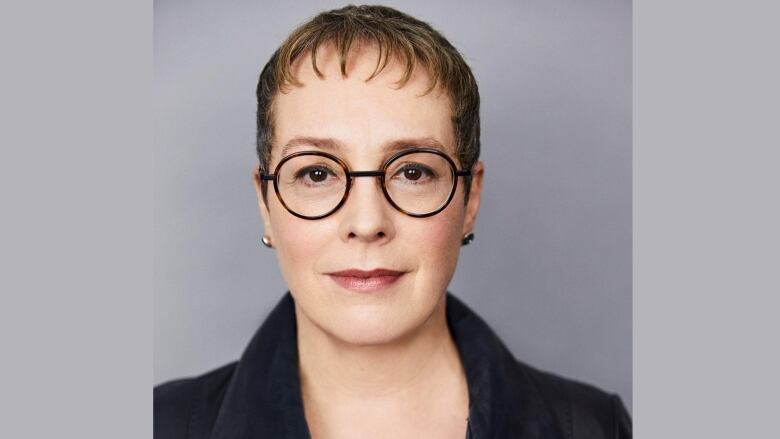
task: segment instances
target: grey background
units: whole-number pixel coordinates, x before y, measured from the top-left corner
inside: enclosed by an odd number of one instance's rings
[[[631,6],[629,1],[554,2],[538,0],[530,2],[385,2],[434,25],[461,51],[477,77],[482,97],[482,159],[486,165],[485,195],[477,226],[475,243],[464,249],[450,289],[488,321],[520,360],[619,393],[630,410],[632,405],[631,270]],[[344,5],[336,2],[233,2],[228,6],[214,2],[164,1],[154,3],[154,133],[155,137],[154,222],[154,383],[200,373],[237,358],[263,318],[286,289],[273,254],[258,244],[262,230],[250,177],[254,158],[254,90],[260,69],[290,30],[321,10]]]

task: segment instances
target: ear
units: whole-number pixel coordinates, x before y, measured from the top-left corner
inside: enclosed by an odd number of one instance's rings
[[[259,212],[263,222],[265,235],[269,237],[273,243],[273,233],[271,225],[270,216],[268,208],[262,192],[262,186],[258,168],[256,167],[253,172],[253,178],[258,204]],[[269,193],[272,189],[271,184],[266,185]]]
[[[463,235],[473,232],[481,200],[481,192],[483,183],[484,169],[484,165],[482,161],[477,161],[472,169],[472,175],[471,184],[468,202],[466,208],[463,232]]]

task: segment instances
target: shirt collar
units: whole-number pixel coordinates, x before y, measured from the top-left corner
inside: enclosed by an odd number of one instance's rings
[[[223,400],[210,439],[247,439],[260,438],[301,439],[310,437],[304,413],[299,380],[295,314],[293,298],[288,291],[271,312],[252,339],[238,363]],[[503,437],[530,438],[558,438],[559,434],[555,426],[553,415],[543,402],[536,388],[509,351],[484,321],[461,301],[448,292],[446,303],[447,322],[461,357],[469,389],[469,438],[476,439]]]

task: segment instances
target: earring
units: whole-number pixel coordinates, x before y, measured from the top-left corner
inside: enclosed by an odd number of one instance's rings
[[[474,241],[475,237],[474,233],[469,233],[465,235],[464,236],[462,240],[462,246],[465,246],[469,244]]]
[[[269,248],[273,248],[270,238],[264,235],[261,240],[263,245]]]

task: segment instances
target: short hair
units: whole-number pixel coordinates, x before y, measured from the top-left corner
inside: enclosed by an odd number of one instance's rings
[[[312,68],[319,78],[324,77],[317,66],[316,56],[318,48],[327,43],[333,44],[338,51],[342,77],[346,77],[347,58],[354,41],[373,43],[378,47],[379,53],[375,69],[366,81],[375,77],[386,67],[391,57],[398,58],[403,64],[404,74],[396,84],[401,87],[407,83],[418,63],[426,70],[432,81],[425,95],[440,85],[449,96],[452,108],[452,119],[456,143],[456,157],[463,169],[470,169],[479,158],[480,144],[479,92],[473,73],[461,55],[441,34],[426,23],[390,7],[374,5],[349,6],[320,13],[294,30],[274,53],[263,69],[257,85],[257,152],[262,171],[269,172],[270,161],[274,130],[272,106],[274,97],[286,87],[302,85],[292,73],[292,64],[300,57],[310,53],[312,60]],[[466,176],[465,183],[466,202],[469,194],[471,178]]]

